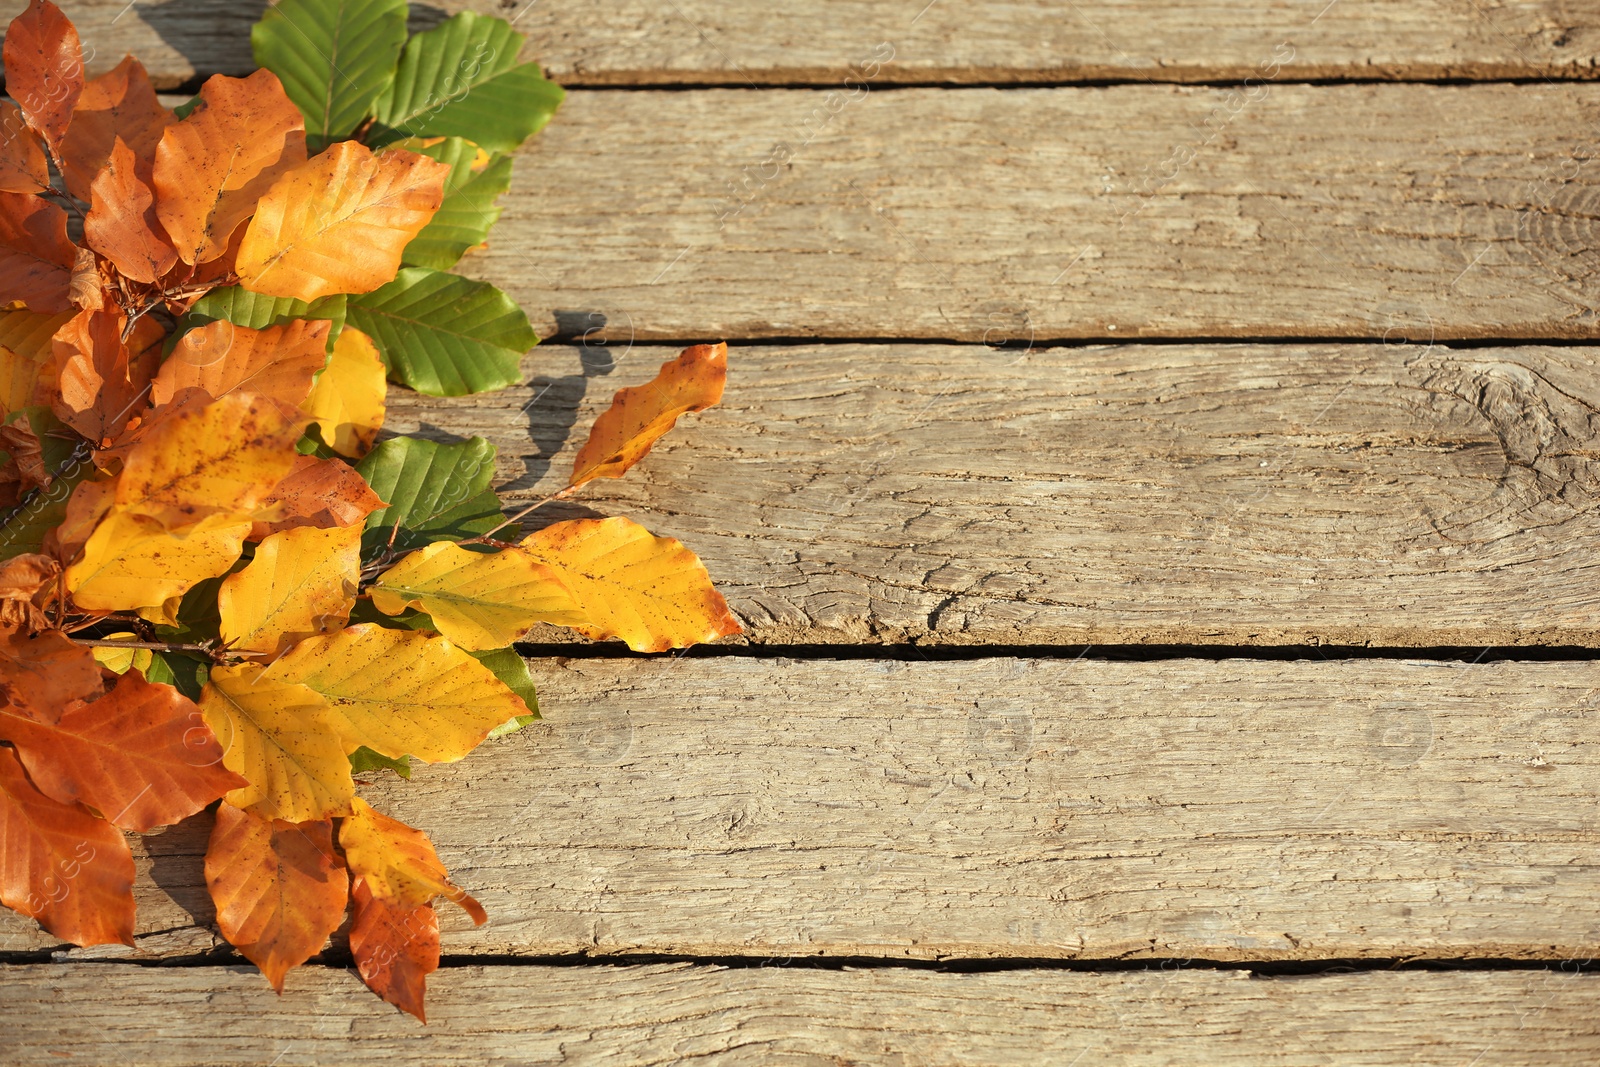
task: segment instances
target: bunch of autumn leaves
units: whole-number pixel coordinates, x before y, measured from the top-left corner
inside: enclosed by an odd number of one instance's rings
[[[354,904],[350,946],[364,980],[383,997],[421,1017],[424,977],[438,964],[437,896],[457,901],[481,924],[484,911],[450,882],[428,839],[356,798],[351,759],[453,761],[533,710],[487,661],[544,622],[655,652],[739,632],[694,554],[623,519],[565,521],[510,545],[483,527],[464,544],[442,538],[405,556],[371,535],[389,506],[350,463],[370,450],[383,420],[385,366],[368,337],[326,320],[288,317],[259,328],[186,318],[209,290],[234,285],[246,300],[302,301],[373,290],[395,277],[405,247],[439,209],[450,167],[413,152],[340,141],[308,159],[302,117],[271,72],[209,79],[186,118],[162,108],[137,61],[86,82],[74,28],[51,3],[34,0],[6,34],[3,58],[14,105],[0,104],[0,340],[0,448],[0,652],[0,900],[74,944],[133,943],[132,857],[123,833],[175,823],[222,798],[204,865],[221,932],[281,989],[286,972],[320,950]],[[647,385],[621,391],[577,456],[569,489],[628,470],[682,414],[717,402],[725,378],[726,348],[691,347]],[[158,677],[150,639],[183,625],[210,662],[197,703]],[[359,599],[375,621],[348,624]]]

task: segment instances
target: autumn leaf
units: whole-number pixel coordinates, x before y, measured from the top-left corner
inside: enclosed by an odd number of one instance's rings
[[[111,824],[74,805],[63,804],[41,793],[28,779],[14,749],[0,746],[0,891],[0,902],[39,922],[54,935],[81,946],[111,943],[133,945],[134,902],[131,890],[135,872],[133,858],[124,837]]]
[[[383,423],[385,415],[386,369],[371,339],[359,330],[348,326],[340,334],[325,368],[317,378],[301,408],[312,418],[329,447],[339,454],[358,459],[369,451]]]
[[[67,214],[64,208],[36,196],[0,191],[0,290],[8,300],[20,301],[30,311],[53,314],[68,310],[73,265],[77,259],[77,249],[67,237]]]
[[[439,966],[440,944],[437,912],[431,904],[403,905],[374,895],[363,878],[357,877],[352,880],[351,894],[354,916],[348,939],[353,960],[364,983],[383,999],[425,1023],[425,977]]]
[[[327,361],[326,347],[330,324],[323,320],[299,320],[258,330],[219,320],[184,333],[162,366],[153,383],[151,398],[156,405],[190,402],[196,397],[215,400],[238,390],[271,398],[289,412],[295,412],[311,390],[313,379]]]
[[[265,817],[297,822],[347,814],[354,789],[345,749],[329,717],[326,700],[308,687],[268,676],[255,664],[212,669],[199,703],[204,719],[223,747],[223,765],[250,783],[228,794],[227,803]]]
[[[239,557],[253,523],[229,513],[214,513],[186,526],[170,528],[159,518],[137,510],[113,507],[84,545],[82,557],[66,571],[66,585],[77,607],[93,611],[119,611],[162,608],[170,600],[181,596],[201,581],[224,574]]]
[[[305,527],[320,528],[362,526],[370,514],[383,507],[384,503],[355,470],[340,460],[299,456],[290,472],[259,505],[260,511],[278,516],[270,522],[256,521],[249,538],[258,541],[273,533]]]
[[[54,557],[40,554],[22,554],[0,563],[0,631],[8,630],[35,633],[48,629],[48,623],[41,609],[56,590],[62,567]],[[0,664],[0,700],[5,698],[4,666]]]
[[[84,74],[79,37],[75,28],[56,5],[45,0],[31,0],[27,9],[11,22],[4,39],[3,58],[7,93],[18,103],[29,124],[53,145],[60,143],[72,119],[74,107],[84,87]]]
[[[219,593],[220,635],[233,651],[268,656],[307,637],[342,629],[354,604],[359,581],[361,528],[353,526],[328,530],[304,527],[270,535],[260,543],[250,564],[224,580]]]
[[[154,283],[177,262],[177,253],[167,239],[156,216],[154,195],[148,184],[139,174],[136,158],[127,144],[117,137],[105,168],[94,179],[92,185],[92,206],[84,221],[84,237],[93,249],[112,262],[124,277],[148,284]]]
[[[143,65],[130,55],[109,72],[86,82],[59,150],[67,190],[80,200],[90,201],[93,181],[110,157],[117,138],[122,139],[145,168],[140,177],[149,182],[149,166],[165,130],[174,120],[171,112],[160,104]]]
[[[449,541],[439,541],[411,554],[381,575],[369,591],[375,608],[394,616],[412,606],[429,614],[439,632],[463,649],[478,651],[506,647],[521,639],[535,625],[542,622],[578,627],[590,621],[557,570],[514,548],[489,554],[470,551]]]
[[[352,814],[341,821],[339,840],[353,875],[364,879],[375,897],[406,905],[421,905],[443,896],[459,905],[481,926],[488,917],[479,903],[452,883],[425,833],[377,811],[358,797],[352,802]]]
[[[533,558],[558,570],[588,617],[586,622],[571,625],[592,640],[622,639],[636,652],[659,652],[742,633],[742,628],[696,556],[675,539],[656,537],[626,518],[615,517],[601,520],[587,519],[555,523],[524,539],[519,546]]]
[[[55,365],[59,368],[59,391],[53,409],[60,419],[95,444],[117,437],[148,402],[151,380],[159,365],[162,330],[153,319],[140,319],[125,342],[121,337],[128,321],[119,309],[80,312],[59,329],[53,341]]]
[[[459,761],[501,723],[529,712],[524,703],[484,666],[445,638],[363,624],[326,636],[305,639],[265,670],[265,679],[303,684],[321,695],[329,705],[328,716],[350,752],[362,745],[393,759],[406,754],[430,763]]]
[[[48,163],[43,149],[36,135],[27,126],[18,106],[9,101],[0,101],[0,191],[16,193],[37,193],[49,187]]]
[[[257,210],[257,203],[279,177],[307,161],[304,120],[271,70],[258,70],[245,79],[214,75],[200,88],[199,106],[184,119],[166,130],[155,153],[154,185],[159,198],[158,215],[184,263],[195,264],[214,260],[224,253],[236,229]]]
[[[216,909],[218,927],[231,944],[260,968],[274,988],[281,994],[286,973],[318,952],[343,920],[348,897],[348,875],[336,857],[332,845],[332,823],[326,820],[295,822],[263,819],[225,803],[218,809],[205,860],[206,883]]]
[[[726,343],[688,347],[675,360],[665,363],[655,379],[645,385],[622,389],[616,393],[611,407],[597,419],[586,442],[577,455],[570,484],[575,487],[599,477],[618,478],[648,453],[655,442],[673,426],[680,415],[712,406],[721,400],[726,377]]]
[[[45,794],[62,803],[82,802],[122,829],[141,831],[178,822],[247,782],[222,767],[222,750],[193,704],[170,686],[152,684],[136,673],[124,674],[109,693],[95,701],[71,708],[54,724],[41,723],[0,707],[0,737],[14,744],[31,780]]]
[[[89,649],[72,641],[60,631],[47,631],[34,635],[14,633],[0,637],[0,695],[6,698],[15,713],[27,715],[38,722],[53,724],[73,705],[98,698],[103,691],[102,678]]]
[[[377,288],[396,274],[405,245],[429,222],[441,203],[449,166],[413,153],[387,152],[377,156],[357,142],[339,142],[317,157],[282,175],[262,198],[241,244],[237,269],[242,284],[253,292],[310,301],[334,293],[364,293]]]

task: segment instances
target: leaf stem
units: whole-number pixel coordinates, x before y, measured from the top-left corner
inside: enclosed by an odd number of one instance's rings
[[[476,537],[462,540],[461,544],[481,543],[490,544],[501,544],[490,540],[493,534],[519,521],[541,507],[553,502],[567,497],[580,486],[568,484],[568,486],[554,494],[544,498],[525,508],[485,533]]]

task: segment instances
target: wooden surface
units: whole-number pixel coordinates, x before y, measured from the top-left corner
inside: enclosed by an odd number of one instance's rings
[[[292,973],[284,997],[260,996],[260,976],[242,968],[148,969],[116,965],[0,968],[0,1024],[6,1032],[6,1062],[17,1067],[100,1061],[113,1046],[118,1065],[389,1065],[605,1064],[611,1067],[697,1063],[823,1067],[846,1064],[988,1067],[1022,1064],[1112,1064],[1145,1067],[1185,1063],[1320,1067],[1325,1064],[1534,1065],[1589,1063],[1600,1055],[1600,978],[1539,971],[1492,973],[1370,973],[1267,979],[1210,970],[1100,974],[1036,970],[954,975],[896,969],[831,971],[781,967],[736,969],[678,964],[634,967],[460,967],[432,975],[427,1028],[365,995],[353,973],[312,967]]]
[[[1127,3],[1114,0],[934,0],[821,0],[803,4],[702,0],[598,0],[574,5],[534,0],[435,0],[412,6],[414,27],[430,26],[447,13],[467,9],[504,16],[530,39],[524,53],[569,85],[774,84],[839,85],[884,42],[893,46],[893,59],[873,81],[883,84],[930,83],[971,84],[1100,80],[1194,81],[1260,77],[1278,55],[1287,78],[1593,78],[1600,49],[1600,17],[1591,5],[1573,0],[1292,0],[1243,4],[1220,0]],[[63,0],[95,54],[91,70],[109,68],[129,50],[143,59],[162,86],[173,86],[213,72],[243,74],[252,69],[247,34],[266,0]],[[8,20],[25,6],[22,0],[3,0],[0,19]]]
[[[592,484],[578,500],[600,514],[625,514],[697,548],[757,643],[1128,644],[1491,646],[1600,644],[1600,561],[1596,561],[1600,375],[1593,347],[1448,348],[1443,345],[1150,345],[992,350],[981,346],[853,345],[734,347],[723,405],[685,420],[628,479]],[[592,420],[619,387],[643,383],[675,349],[623,345],[538,347],[525,360],[526,387],[448,402],[395,393],[388,427],[440,438],[482,434],[500,446],[502,495],[532,501],[561,488]]]
[[[865,956],[901,959],[1186,958],[1240,960],[1425,957],[1560,959],[1600,956],[1600,869],[1593,862],[1600,797],[1600,664],[1021,660],[922,662],[667,659],[535,661],[546,724],[485,747],[463,763],[420,770],[409,783],[382,774],[365,793],[383,810],[427,831],[453,874],[492,914],[484,928],[444,908],[444,952],[462,956],[653,953],[695,956]],[[207,818],[150,839],[139,885],[145,956],[181,956],[212,948],[211,915],[199,877]],[[0,927],[13,952],[48,949],[52,941],[9,912]],[[126,956],[115,947],[72,956]]]

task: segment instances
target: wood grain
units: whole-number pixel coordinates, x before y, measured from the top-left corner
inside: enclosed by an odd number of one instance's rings
[[[994,659],[958,662],[666,660],[534,660],[546,723],[485,747],[460,764],[419,769],[411,783],[376,775],[366,793],[379,808],[429,832],[458,883],[484,903],[492,920],[480,929],[453,907],[442,910],[445,953],[507,955],[661,953],[687,956],[1084,959],[1587,958],[1600,955],[1600,869],[1593,862],[1600,808],[1600,663],[1120,662]],[[213,945],[199,862],[208,828],[203,817],[146,841],[139,890],[142,956],[191,956]],[[9,911],[0,923],[0,950],[44,952],[54,942]],[[70,958],[126,956],[121,946],[69,952]]]
[[[1247,345],[1207,344],[1005,349],[932,345],[735,347],[723,405],[687,419],[626,479],[590,485],[580,499],[593,513],[626,515],[697,550],[747,626],[749,640],[762,643],[1129,644],[1488,646],[1600,644],[1600,561],[1596,561],[1600,380],[1594,347],[1449,348],[1442,345]],[[675,349],[618,346],[539,347],[525,360],[526,387],[447,402],[393,391],[388,428],[442,439],[480,433],[500,446],[502,495],[532,501],[562,487],[590,424],[617,388],[646,382]],[[584,513],[584,508],[549,509],[550,519]],[[550,627],[538,640],[564,640],[568,632]]]
[[[1557,0],[1307,0],[1267,5],[1206,0],[1135,4],[1090,0],[1063,5],[1045,0],[993,0],[887,3],[880,0],[816,0],[795,4],[753,5],[732,0],[608,0],[562,5],[521,0],[437,0],[412,7],[414,28],[430,27],[447,13],[469,9],[506,18],[530,38],[524,54],[545,64],[554,76],[571,85],[772,84],[840,84],[884,41],[894,46],[894,59],[875,80],[884,83],[999,83],[1110,79],[1173,81],[1239,79],[1256,75],[1284,45],[1294,49],[1285,76],[1297,78],[1593,78],[1600,53],[1600,20],[1588,5]],[[128,6],[124,0],[62,0],[96,54],[90,69],[105,69],[130,51],[142,57],[163,87],[217,72],[241,74],[252,68],[247,34],[266,0],[172,0]],[[22,0],[4,0],[0,19],[8,20],[25,6]]]
[[[958,975],[906,970],[734,969],[674,964],[630,967],[462,967],[430,975],[426,1028],[365,993],[353,973],[317,968],[295,971],[281,999],[255,974],[240,968],[151,969],[116,965],[46,965],[0,969],[0,1025],[6,1033],[8,1063],[20,1067],[77,1062],[162,1065],[427,1063],[433,1065],[605,1064],[612,1067],[694,1063],[767,1065],[906,1064],[956,1067],[1075,1062],[1150,1067],[1178,1063],[1296,1066],[1413,1064],[1456,1067],[1474,1060],[1501,1065],[1591,1062],[1600,1052],[1600,977],[1552,972],[1459,973],[1383,972],[1262,980],[1237,972],[1189,971],[1100,974],[1034,970]]]

